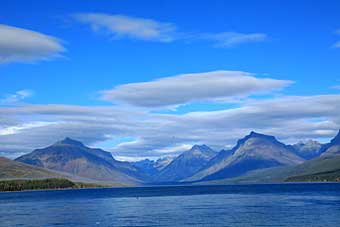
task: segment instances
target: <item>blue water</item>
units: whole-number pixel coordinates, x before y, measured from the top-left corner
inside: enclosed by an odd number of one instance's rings
[[[162,187],[106,189],[92,189],[53,191],[43,191],[8,193],[0,193],[0,227],[14,227],[18,226],[37,227],[66,226],[71,227],[93,227],[102,226],[106,227],[127,226],[212,226],[249,227],[253,226],[322,227],[335,227],[340,226],[340,184],[268,184],[264,185],[232,185],[226,186]]]

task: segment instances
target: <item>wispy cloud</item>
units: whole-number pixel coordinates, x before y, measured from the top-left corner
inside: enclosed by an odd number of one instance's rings
[[[113,102],[121,102],[136,106],[147,107],[160,107],[178,105],[198,101],[215,101],[218,99],[223,99],[248,96],[254,94],[265,93],[285,87],[293,83],[292,81],[271,79],[269,78],[259,78],[250,73],[238,71],[213,71],[211,72],[176,75],[171,77],[167,77],[148,82],[134,83],[117,86],[110,90],[103,91],[101,99]]]
[[[340,41],[338,41],[332,45],[334,46],[332,47],[336,48],[340,48]],[[335,34],[339,36],[340,38],[340,29],[339,29],[335,31]]]
[[[170,23],[166,23],[158,22],[154,20],[141,18],[131,17],[120,15],[112,15],[96,13],[79,13],[73,15],[72,14],[73,18],[82,23],[90,25],[94,32],[102,31],[106,32],[115,38],[132,38],[136,39],[157,41],[164,42],[170,42],[176,39],[176,26]]]
[[[340,90],[340,85],[335,85],[333,86],[329,87],[332,89]]]
[[[223,32],[225,33],[221,33],[211,34],[201,35],[201,38],[213,41],[215,43],[215,47],[222,47],[227,48],[237,46],[242,44],[251,43],[262,42],[268,39],[267,35],[263,33],[247,33],[227,32]]]
[[[7,94],[2,97],[2,99],[0,96],[0,104],[14,104],[19,102],[29,97],[33,96],[34,92],[31,90],[26,89],[24,90],[20,90],[16,92],[13,94]]]
[[[333,46],[333,47],[338,48],[340,48],[340,41],[336,42]]]
[[[0,127],[0,136],[9,135],[17,134],[21,132],[19,131],[28,130],[34,128],[47,126],[55,124],[58,124],[55,122],[50,122],[34,121],[36,122],[25,123],[21,125],[15,126],[6,127],[1,129]]]
[[[65,49],[57,38],[33,31],[15,27],[0,24],[0,63],[17,62],[32,62],[40,60],[44,60],[59,56]]]
[[[71,16],[77,21],[88,25],[96,32],[105,32],[114,38],[128,38],[151,41],[170,42],[177,40],[188,41],[203,41],[212,42],[215,47],[230,47],[248,43],[252,43],[265,41],[268,37],[265,33],[249,33],[227,32],[217,33],[195,32],[180,31],[180,30],[174,23],[165,23],[150,19],[140,18],[121,15],[114,15],[98,13],[78,13]]]

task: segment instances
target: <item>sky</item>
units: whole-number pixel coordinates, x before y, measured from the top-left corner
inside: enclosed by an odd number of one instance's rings
[[[0,156],[14,158],[38,148],[47,146],[66,137],[77,139],[92,147],[99,147],[111,152],[115,158],[122,160],[156,159],[165,156],[175,156],[196,144],[206,144],[217,150],[232,147],[238,139],[254,131],[273,135],[285,143],[294,143],[311,139],[326,142],[336,134],[340,127],[340,2],[336,0],[295,1],[291,0],[225,1],[221,0],[183,1],[175,0],[161,1],[135,1],[127,0],[95,1],[75,0],[71,1],[3,0],[0,9]]]

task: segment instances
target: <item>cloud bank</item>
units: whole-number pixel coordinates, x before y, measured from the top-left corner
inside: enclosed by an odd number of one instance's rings
[[[110,90],[103,91],[101,98],[106,101],[127,103],[131,105],[143,107],[161,107],[181,104],[198,101],[214,101],[214,100],[248,96],[253,94],[264,93],[283,88],[291,84],[293,81],[283,80],[279,80],[267,78],[258,78],[251,74],[246,72],[236,71],[214,71],[212,72],[190,74],[185,74],[162,78],[154,81],[128,84],[115,87]]]
[[[248,96],[272,92],[290,85],[293,81],[257,77],[253,74],[239,71],[214,71],[205,73],[185,74],[162,78],[154,81],[121,85],[102,93],[104,99],[115,102],[126,103],[130,105],[103,106],[49,105],[36,105],[21,103],[14,105],[0,106],[0,156],[15,157],[41,147],[47,146],[66,137],[77,139],[88,145],[101,147],[112,152],[114,156],[127,158],[127,160],[177,155],[195,144],[206,144],[218,150],[235,144],[237,140],[253,130],[263,133],[274,135],[285,142],[295,142],[305,139],[332,138],[340,126],[340,95],[298,96],[289,96],[281,94],[280,96],[264,96],[260,99],[254,99]],[[178,114],[156,113],[153,108],[190,103],[204,100],[208,102],[233,99],[239,97],[248,97],[238,100],[238,106],[229,106],[217,111],[200,111]],[[29,94],[19,90],[11,99],[18,99]]]
[[[0,63],[19,62],[33,62],[41,60],[45,60],[56,57],[60,56],[65,50],[61,43],[57,38],[33,31],[15,27],[0,24]]]

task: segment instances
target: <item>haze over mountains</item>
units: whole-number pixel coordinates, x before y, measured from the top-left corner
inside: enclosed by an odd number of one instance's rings
[[[114,159],[110,153],[100,149],[88,147],[78,141],[68,138],[44,148],[35,150],[12,161],[7,159],[1,159],[0,165],[1,169],[1,178],[11,179],[16,178],[47,178],[62,175],[68,178],[72,177],[89,181],[101,182],[112,185],[130,185],[170,183],[189,183],[210,182],[215,183],[238,182],[262,182],[281,181],[290,180],[294,181],[299,180],[303,181],[318,180],[335,180],[340,179],[340,132],[329,143],[321,144],[315,141],[300,142],[293,145],[287,145],[280,142],[273,136],[253,132],[238,141],[232,149],[217,152],[206,145],[195,145],[189,150],[174,158],[164,158],[157,160],[144,160],[136,162],[124,162]]]

